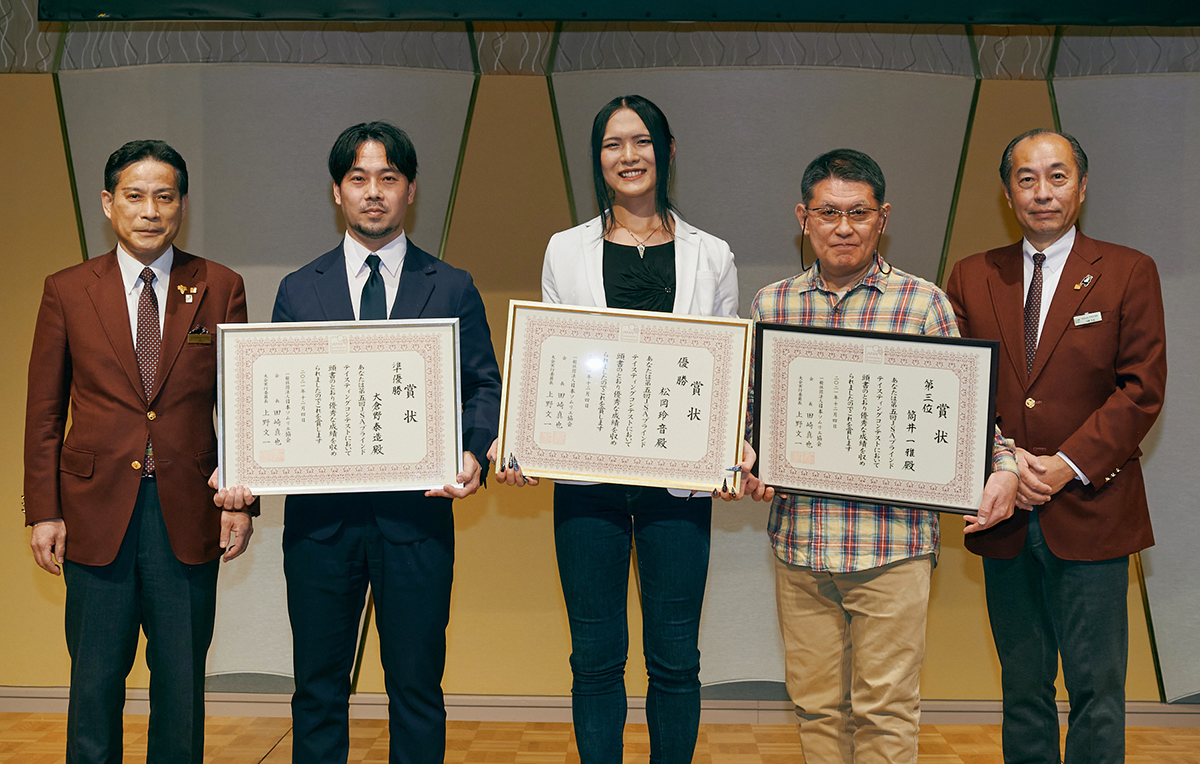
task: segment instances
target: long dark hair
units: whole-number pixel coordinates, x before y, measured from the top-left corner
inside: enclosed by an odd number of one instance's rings
[[[671,147],[673,139],[666,116],[653,102],[639,95],[627,95],[613,99],[602,107],[593,121],[591,143],[594,186],[605,235],[613,230],[615,223],[611,210],[615,196],[604,180],[601,159],[603,141],[608,122],[614,113],[623,108],[631,109],[642,121],[651,137],[656,167],[655,210],[668,232],[674,227],[671,212],[676,209],[669,197],[669,188],[672,165]]]

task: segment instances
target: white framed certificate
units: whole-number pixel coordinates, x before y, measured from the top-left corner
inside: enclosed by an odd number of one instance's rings
[[[462,468],[461,397],[458,318],[393,321],[306,322],[257,324],[222,324],[217,327],[219,485],[246,485],[258,495],[432,489],[455,483]]]
[[[709,492],[726,486],[735,491],[741,476],[730,468],[740,463],[747,398],[752,323],[746,320],[512,301],[510,305],[501,408],[499,460],[515,462],[527,476],[652,486]]]
[[[755,330],[755,412],[752,441],[758,455],[755,474],[778,491],[968,514],[979,509],[985,482],[991,472],[998,344],[992,341],[821,328],[759,322]]]

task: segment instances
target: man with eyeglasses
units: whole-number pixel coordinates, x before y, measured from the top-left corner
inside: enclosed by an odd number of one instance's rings
[[[773,499],[768,528],[774,552],[777,609],[786,652],[786,685],[796,708],[805,761],[916,764],[919,723],[919,675],[924,658],[926,619],[931,573],[939,548],[938,516],[933,512],[838,499],[780,495]],[[957,337],[954,314],[944,294],[933,284],[900,271],[878,256],[877,245],[890,213],[882,170],[868,155],[845,148],[820,155],[808,165],[801,182],[803,201],[795,211],[817,257],[813,266],[799,275],[763,288],[755,298],[752,316],[754,320],[837,328]],[[1012,514],[1017,481],[1014,453],[997,431],[993,451],[993,467],[978,514],[967,518],[967,534],[998,525]],[[771,499],[772,489],[759,487],[753,498]],[[754,417],[752,395],[747,428]]]
[[[1065,764],[1110,764],[1124,761],[1125,686],[1128,646],[1128,556],[1154,544],[1138,447],[1156,420],[1164,399],[1166,375],[1164,310],[1155,262],[1141,252],[1085,237],[1076,226],[1087,185],[1087,157],[1076,138],[1039,128],[1016,137],[1006,148],[999,167],[1004,191],[1024,236],[1021,242],[972,256],[955,265],[947,289],[963,334],[1001,342],[997,405],[1000,426],[1015,442],[1020,478],[1014,521],[969,538],[967,548],[983,557],[989,619],[1002,667],[1004,756],[1006,762],[1059,761],[1059,730],[1054,685],[1060,657],[1071,706],[1064,759]]]

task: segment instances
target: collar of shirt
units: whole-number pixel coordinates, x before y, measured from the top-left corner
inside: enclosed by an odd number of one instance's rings
[[[145,266],[139,261],[129,254],[118,244],[116,249],[118,262],[126,294],[131,295],[141,282],[140,276]],[[158,258],[149,265],[156,278],[156,283],[162,285],[162,292],[168,287],[170,269],[173,264],[174,250],[172,245]]]
[[[1043,266],[1043,272],[1044,278],[1047,272],[1056,274],[1060,272],[1067,258],[1073,247],[1077,228],[1073,225],[1070,230],[1044,250],[1038,250],[1026,239],[1022,239],[1022,248],[1026,271],[1025,280],[1026,291],[1032,275],[1034,264],[1033,255],[1040,251],[1046,256]]]
[[[369,267],[366,263],[366,258],[373,253],[380,257],[381,265],[393,279],[398,277],[406,254],[407,244],[406,236],[402,231],[400,236],[380,249],[373,251],[368,249],[356,240],[347,232],[344,237],[343,249],[346,259],[348,271],[352,278],[366,278]]]
[[[863,285],[882,293],[886,292],[888,272],[884,272],[881,265],[882,259],[876,253],[872,266],[860,281],[841,293],[835,292],[827,287],[820,275],[820,261],[815,262],[803,275],[797,284],[800,292],[811,291],[821,291],[834,295],[837,300],[839,294],[846,295]]]

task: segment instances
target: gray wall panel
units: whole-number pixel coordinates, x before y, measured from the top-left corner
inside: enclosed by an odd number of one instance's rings
[[[685,220],[730,242],[739,267],[742,315],[747,315],[758,288],[801,271],[799,248],[800,228],[793,210],[800,201],[800,178],[807,163],[821,152],[845,146],[865,151],[879,162],[888,181],[888,198],[894,209],[881,247],[889,260],[903,269],[931,280],[936,278],[973,87],[971,78],[841,69],[724,69],[575,72],[554,75],[555,90],[579,220],[597,215],[591,176],[589,137],[593,116],[605,102],[620,94],[639,93],[656,102],[667,115],[677,140],[675,198]]]
[[[338,244],[343,232],[326,165],[329,148],[342,129],[357,122],[386,118],[407,129],[418,151],[419,164],[417,201],[408,213],[406,229],[414,243],[436,254],[441,238],[473,80],[467,73],[370,68],[227,65],[148,66],[62,73],[62,93],[89,254],[100,255],[116,245],[112,230],[100,207],[104,163],[111,152],[129,139],[158,137],[173,145],[188,161],[190,184],[188,219],[177,243],[183,248],[226,264],[244,276],[251,321],[268,321],[280,278]],[[209,673],[291,674],[291,641],[286,614],[280,545],[282,499],[268,497],[249,553],[222,573],[217,626],[209,662]]]
[[[1160,419],[1143,444],[1148,492],[1157,545],[1142,555],[1157,647],[1168,701],[1200,693],[1200,601],[1195,592],[1200,577],[1200,526],[1196,522],[1199,501],[1188,476],[1193,475],[1196,434],[1200,426],[1200,388],[1193,382],[1200,369],[1195,349],[1200,347],[1200,262],[1200,221],[1191,210],[1200,196],[1200,147],[1194,127],[1200,122],[1200,74],[1063,79],[1054,83],[1063,127],[1078,137],[1089,156],[1089,182],[1081,227],[1091,236],[1135,247],[1154,257],[1162,279],[1168,335],[1168,396]]]
[[[747,316],[758,288],[800,271],[799,225],[794,214],[803,169],[818,153],[845,145],[865,151],[879,161],[888,180],[888,198],[894,208],[884,245],[887,256],[901,268],[932,280],[936,277],[974,80],[945,76],[850,70],[711,69],[573,72],[553,76],[575,199],[581,221],[596,215],[589,150],[591,120],[603,103],[620,94],[639,93],[659,103],[670,120],[677,142],[675,197],[685,219],[729,241],[738,261],[742,316]],[[706,685],[735,681],[779,679],[783,674],[782,647],[776,623],[771,556],[765,534],[765,508],[743,500],[743,506],[715,505],[709,583],[701,634],[702,682]],[[744,628],[747,623],[759,625],[750,633]]]

